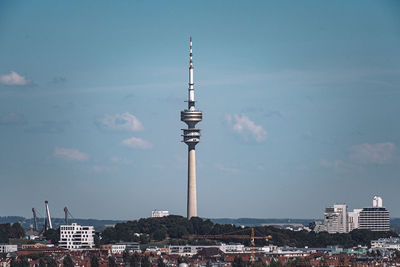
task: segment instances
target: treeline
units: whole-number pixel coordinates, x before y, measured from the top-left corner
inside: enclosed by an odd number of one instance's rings
[[[293,231],[284,229],[280,229],[272,227],[257,227],[256,229],[259,233],[272,236],[271,243],[275,245],[281,246],[304,247],[306,246],[311,247],[325,247],[331,245],[338,245],[346,248],[350,248],[358,245],[369,246],[371,241],[381,238],[394,237],[399,236],[394,232],[374,232],[367,230],[356,229],[348,233],[342,233],[330,234],[326,232],[314,233],[316,232],[298,231]],[[262,246],[266,242],[259,242]]]
[[[249,236],[251,228],[243,228],[229,224],[215,224],[208,219],[204,220],[195,216],[189,220],[181,216],[171,215],[170,216],[159,218],[148,218],[116,224],[114,228],[106,228],[102,233],[101,243],[112,243],[121,241],[130,242],[138,242],[145,244],[154,241],[160,241],[168,239],[170,244],[195,244],[206,243],[208,240],[193,239],[187,240],[182,238],[186,235],[216,235],[232,233]],[[261,239],[255,240],[257,246],[262,246],[270,244],[281,246],[304,247],[325,247],[329,245],[339,245],[346,248],[353,247],[359,245],[370,245],[370,241],[384,237],[399,236],[393,232],[373,232],[366,230],[355,230],[349,233],[343,234],[330,234],[326,232],[319,233],[303,231],[294,231],[267,226],[263,227],[255,227],[255,235],[262,237],[271,236],[271,240]],[[231,242],[241,242],[246,245],[250,245],[250,239],[242,239],[224,238],[215,240],[226,243]],[[213,242],[209,240],[209,243]]]
[[[0,243],[8,243],[9,239],[12,238],[22,238],[25,236],[25,232],[23,228],[21,227],[20,223],[16,222],[11,225],[10,223],[0,224]]]
[[[188,234],[203,234],[214,233],[216,229],[220,228],[220,225],[215,225],[209,220],[203,220],[197,217],[194,217],[189,220],[181,216],[171,215],[166,217],[156,218],[150,218],[140,219],[136,221],[130,221],[123,223],[118,223],[112,228],[106,228],[102,233],[102,243],[106,243],[122,241],[129,242],[138,242],[145,244],[152,240],[159,241],[165,240],[166,238],[175,239],[179,239]],[[220,232],[235,230],[237,227],[230,225],[224,225]]]

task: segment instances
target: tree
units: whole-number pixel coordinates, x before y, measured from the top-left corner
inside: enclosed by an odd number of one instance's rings
[[[22,258],[21,256],[20,265],[22,267],[30,267],[30,265],[28,259],[28,258],[23,256]]]
[[[236,256],[234,259],[233,264],[232,262],[232,267],[245,267],[246,265],[243,261],[241,257],[240,256]]]
[[[281,267],[282,265],[282,264],[279,259],[276,259],[272,258],[270,262],[270,267]]]
[[[17,222],[12,225],[9,233],[9,237],[12,238],[23,238],[25,236],[25,232],[20,223]]]
[[[124,263],[128,263],[130,260],[130,255],[128,250],[126,248],[123,253],[123,259]]]
[[[133,255],[132,254],[129,260],[129,263],[131,267],[138,267],[140,265],[141,259],[138,253],[135,252]]]
[[[10,265],[10,267],[20,267],[20,263],[15,257],[13,258],[12,259]]]
[[[114,257],[110,256],[109,258],[108,256],[108,267],[117,267],[117,265]]]
[[[157,241],[161,241],[165,239],[167,234],[167,231],[163,228],[156,230],[153,234],[153,239]]]
[[[166,264],[164,262],[162,257],[159,257],[157,263],[158,267],[166,267]]]
[[[150,260],[149,262],[149,257],[146,255],[144,255],[141,259],[141,267],[150,267],[151,265]]]
[[[56,260],[50,257],[47,257],[46,259],[47,263],[47,267],[58,267]]]
[[[268,265],[259,258],[256,262],[251,265],[253,267],[265,267]]]
[[[98,257],[97,259],[96,255],[93,255],[91,258],[91,267],[99,267],[99,266]]]
[[[57,244],[59,240],[60,234],[59,228],[57,229],[49,229],[44,232],[44,234],[43,234],[46,239],[51,241],[51,243],[56,244]]]
[[[39,261],[39,267],[46,267],[46,264],[43,258],[42,257]]]
[[[69,254],[65,256],[63,260],[63,263],[64,267],[74,267],[74,263],[70,255]]]

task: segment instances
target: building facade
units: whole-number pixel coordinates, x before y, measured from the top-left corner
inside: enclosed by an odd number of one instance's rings
[[[355,209],[351,212],[348,212],[348,232],[350,232],[355,229],[359,228],[359,216],[362,209]]]
[[[110,253],[115,254],[119,254],[123,253],[126,249],[126,245],[124,244],[105,244],[107,245],[102,245],[101,248],[102,250],[106,250]]]
[[[324,215],[324,224],[326,228],[329,233],[344,233],[348,232],[348,222],[347,209],[347,205],[343,204],[336,204],[332,207],[326,208]]]
[[[359,229],[364,229],[374,231],[389,231],[390,229],[390,222],[389,211],[385,209],[387,208],[381,207],[367,207],[362,209],[360,213],[359,220]]]
[[[157,217],[162,217],[169,216],[169,212],[166,210],[156,210],[152,211],[152,216],[151,216],[152,218]]]
[[[60,225],[60,236],[59,247],[73,250],[84,249],[89,249],[94,247],[94,235],[95,231],[93,226],[82,226],[75,223],[69,225]]]
[[[0,244],[0,253],[4,253],[15,252],[18,250],[18,246],[17,245],[5,244]]]

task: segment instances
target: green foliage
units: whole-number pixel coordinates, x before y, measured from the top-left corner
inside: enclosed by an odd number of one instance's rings
[[[50,240],[53,244],[57,244],[59,240],[60,236],[60,232],[59,228],[57,229],[49,229],[44,232],[44,237],[48,240]]]
[[[98,259],[95,255],[91,257],[91,267],[99,267],[99,264]]]
[[[0,224],[0,243],[8,243],[10,238],[15,238],[20,239],[18,238],[23,238],[25,235],[24,229],[21,227],[20,223],[17,222],[11,225],[10,223],[3,224]]]
[[[254,267],[267,267],[267,264],[260,259],[259,259],[250,266]]]
[[[48,257],[46,258],[47,266],[48,267],[58,267],[56,260],[50,257]]]
[[[102,234],[102,243],[112,243],[120,241],[132,242],[139,242],[142,244],[147,244],[152,240],[157,241],[161,241],[168,238],[171,245],[184,245],[188,243],[196,245],[215,244],[215,242],[220,241],[227,243],[232,242],[238,242],[238,240],[229,238],[212,240],[182,240],[183,236],[188,234],[201,235],[208,234],[215,235],[228,233],[243,230],[243,229],[237,226],[229,224],[214,224],[209,220],[204,220],[197,217],[193,217],[189,220],[181,216],[171,215],[166,217],[156,218],[148,218],[116,224],[115,228],[106,228]],[[339,245],[347,248],[359,245],[369,246],[371,240],[398,235],[393,232],[375,232],[357,229],[345,234],[330,234],[326,232],[319,233],[303,231],[292,231],[284,229],[280,229],[269,226],[255,228],[257,236],[272,236],[272,240],[268,241],[264,239],[256,239],[256,246],[264,246],[270,243],[280,246],[305,247],[325,247],[329,245]],[[237,234],[250,235],[250,228],[246,228],[248,230]],[[242,239],[243,245],[249,245],[250,239]]]
[[[157,261],[157,266],[160,267],[166,267],[166,265],[163,260],[162,257],[159,257]]]
[[[282,263],[278,260],[280,259],[271,259],[270,264],[269,266],[272,267],[282,267]]]
[[[246,267],[245,261],[244,263],[242,259],[240,256],[236,256],[234,259],[233,264],[232,262],[232,267]]]
[[[110,256],[109,258],[108,256],[108,267],[117,267],[117,264],[115,258]]]
[[[74,267],[74,264],[72,259],[70,255],[66,255],[63,260],[63,266],[66,267]]]
[[[26,257],[21,257],[20,260],[20,267],[30,267],[30,265],[28,261],[28,258]]]
[[[284,266],[286,267],[290,267],[307,266],[311,266],[311,265],[308,259],[298,258],[297,258],[293,260],[289,260]]]
[[[149,262],[149,257],[146,255],[145,255],[141,257],[141,267],[150,267],[151,265],[150,260]]]
[[[129,259],[129,263],[131,267],[137,267],[139,266],[141,262],[141,258],[139,254],[135,252],[135,253],[131,255]]]

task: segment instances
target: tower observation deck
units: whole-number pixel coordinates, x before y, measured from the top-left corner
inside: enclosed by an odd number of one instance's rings
[[[188,101],[188,108],[182,111],[181,112],[181,121],[185,122],[189,126],[185,129],[181,129],[183,130],[183,142],[188,145],[188,183],[187,216],[188,220],[192,217],[197,217],[197,206],[196,183],[196,167],[195,150],[195,146],[199,143],[201,134],[200,133],[200,129],[196,128],[196,124],[202,120],[202,111],[195,109],[194,88],[193,74],[192,47],[192,37],[190,37],[190,55],[189,76]]]

